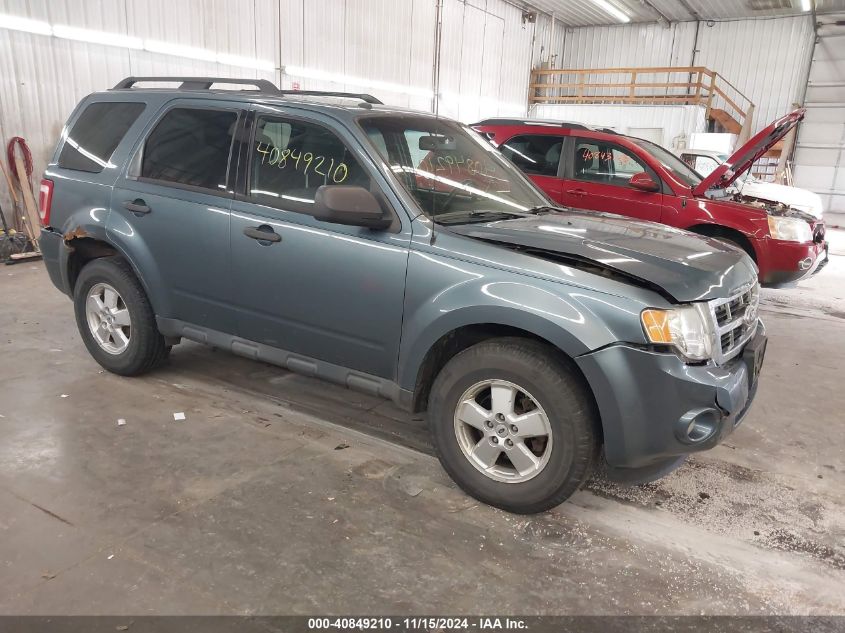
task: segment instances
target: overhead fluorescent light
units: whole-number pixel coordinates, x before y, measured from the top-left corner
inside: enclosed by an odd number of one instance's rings
[[[0,14],[0,26],[7,29],[44,35],[48,35],[52,34],[52,29],[49,23],[15,16]]]
[[[110,46],[114,46],[139,50],[143,48],[143,42],[140,38],[127,36],[123,34],[92,30],[62,25],[54,25],[52,29],[53,35],[60,38]]]
[[[619,22],[626,23],[630,22],[630,17],[607,0],[592,0],[594,4],[618,20]]]
[[[807,12],[811,11],[811,0],[802,0],[801,4],[803,12]]]

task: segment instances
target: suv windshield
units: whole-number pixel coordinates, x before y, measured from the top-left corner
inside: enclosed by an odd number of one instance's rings
[[[643,139],[635,138],[628,139],[652,155],[655,159],[659,161],[664,168],[692,188],[698,185],[704,178],[690,167],[682,160],[664,148],[652,142]]]
[[[394,173],[401,184],[416,200],[424,213],[436,222],[460,223],[478,220],[484,221],[493,216],[519,215],[533,208],[550,204],[549,200],[488,142],[467,127],[450,121],[421,116],[405,115],[360,118],[360,124],[373,145]]]

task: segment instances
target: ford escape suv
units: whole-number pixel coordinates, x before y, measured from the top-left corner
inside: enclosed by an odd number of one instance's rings
[[[154,368],[183,337],[395,400],[408,411],[427,411],[433,442],[444,468],[466,492],[485,502],[513,512],[534,513],[561,503],[579,487],[599,459],[617,481],[638,482],[654,479],[676,467],[689,453],[713,447],[741,422],[754,396],[767,339],[758,315],[757,270],[747,254],[716,241],[652,223],[558,209],[486,140],[461,124],[432,115],[383,106],[369,95],[316,96],[284,93],[266,81],[181,77],[173,87],[148,87],[175,79],[127,78],[111,90],[87,96],[72,113],[41,183],[42,248],[52,283],[72,298],[80,335],[94,359],[111,372],[133,376]],[[251,82],[255,90],[230,89]]]
[[[758,266],[760,283],[770,286],[789,284],[819,272],[829,261],[824,221],[795,206],[751,198],[731,186],[761,157],[804,118],[804,109],[799,109],[776,120],[759,132],[705,177],[669,151],[653,142],[575,123],[536,120],[490,119],[474,124],[473,128],[485,134],[511,160],[557,203],[575,208],[615,213],[645,220],[659,222],[726,241],[746,251]]]

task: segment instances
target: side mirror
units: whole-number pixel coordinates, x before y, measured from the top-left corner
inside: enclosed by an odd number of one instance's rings
[[[317,188],[312,216],[319,220],[339,224],[364,227],[374,229],[386,229],[392,222],[391,218],[385,214],[375,196],[365,188],[358,186],[330,185],[324,185]]]
[[[654,192],[659,191],[660,187],[647,172],[640,172],[632,175],[629,181],[629,186],[638,190],[648,192]]]

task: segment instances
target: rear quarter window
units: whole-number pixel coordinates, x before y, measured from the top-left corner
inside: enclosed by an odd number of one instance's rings
[[[129,129],[146,107],[144,103],[134,102],[100,102],[88,105],[70,129],[58,159],[58,166],[62,168],[93,173],[99,173],[108,165],[114,151]]]

